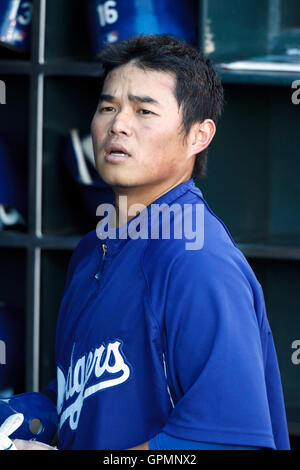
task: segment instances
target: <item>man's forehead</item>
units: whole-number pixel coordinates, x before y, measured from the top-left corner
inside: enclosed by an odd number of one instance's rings
[[[147,94],[146,91],[150,86],[153,92],[159,94],[169,92],[174,96],[175,86],[175,77],[171,72],[159,71],[147,68],[145,69],[137,66],[131,63],[115,68],[108,73],[103,85],[103,92],[113,92],[112,88],[116,88],[120,85],[126,84],[126,86],[136,88],[129,91],[135,94]]]

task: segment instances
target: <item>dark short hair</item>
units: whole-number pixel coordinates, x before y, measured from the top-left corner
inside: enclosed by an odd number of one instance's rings
[[[109,44],[99,53],[99,58],[104,70],[103,80],[112,69],[126,64],[133,61],[137,67],[159,71],[172,72],[176,78],[175,94],[179,107],[182,106],[183,122],[183,129],[187,135],[194,123],[203,121],[208,118],[213,120],[216,124],[223,111],[223,88],[219,77],[210,59],[205,56],[194,47],[182,40],[166,34],[161,35],[139,35],[114,43]],[[192,174],[192,178],[200,178],[206,174],[207,160],[207,148],[197,155]]]

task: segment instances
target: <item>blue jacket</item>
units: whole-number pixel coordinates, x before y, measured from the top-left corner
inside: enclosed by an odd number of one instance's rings
[[[234,445],[289,449],[289,443],[281,382],[272,335],[266,313],[262,288],[244,256],[236,246],[224,224],[209,208],[201,192],[191,179],[174,188],[155,201],[137,216],[115,232],[105,233],[105,217],[97,229],[85,235],[72,255],[58,318],[56,342],[57,386],[57,403],[60,423],[59,444],[60,449],[126,449],[151,439],[159,433],[164,432],[179,439]],[[163,216],[150,209],[163,207]]]

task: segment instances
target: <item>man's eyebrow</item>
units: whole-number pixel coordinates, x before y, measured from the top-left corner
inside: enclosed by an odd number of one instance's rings
[[[153,98],[149,96],[145,96],[129,95],[129,100],[132,101],[142,103],[158,104],[159,106],[159,102]]]
[[[141,103],[146,103],[155,104],[159,105],[160,103],[155,99],[149,96],[143,96],[133,95],[129,95],[128,97],[130,101]],[[99,101],[100,102],[106,101],[109,102],[114,102],[116,101],[116,97],[110,94],[101,94]]]
[[[99,102],[107,101],[109,102],[113,102],[115,101],[115,97],[113,95],[107,94],[101,94],[100,97]]]

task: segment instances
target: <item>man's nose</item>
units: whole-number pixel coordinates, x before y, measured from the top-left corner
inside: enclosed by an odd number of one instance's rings
[[[122,134],[125,135],[130,136],[132,132],[131,122],[131,118],[129,114],[124,112],[119,112],[115,117],[109,130],[109,134],[114,134],[118,135]]]

